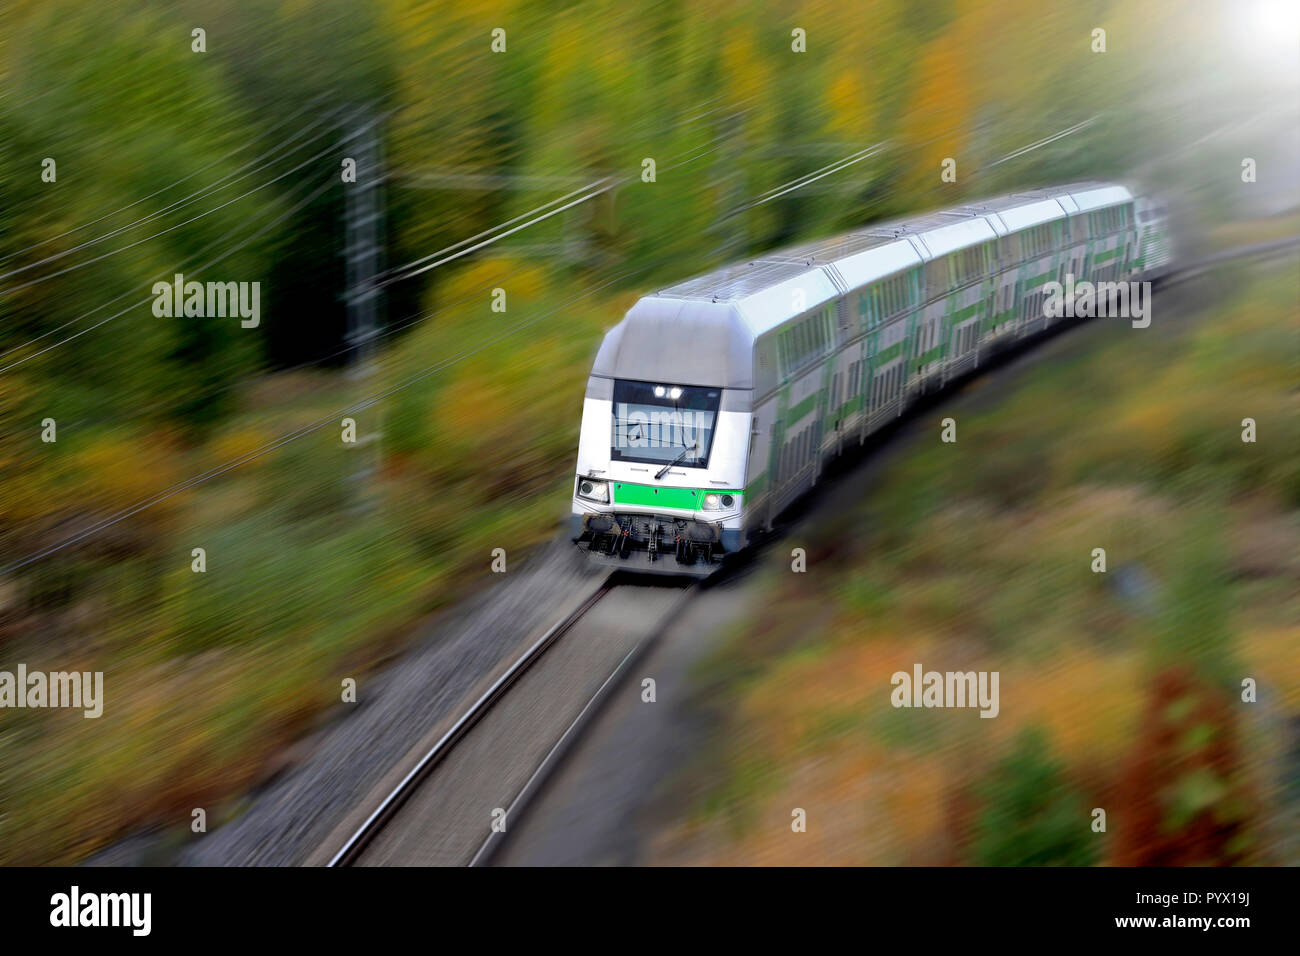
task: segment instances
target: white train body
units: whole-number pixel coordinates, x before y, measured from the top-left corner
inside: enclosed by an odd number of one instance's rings
[[[1055,320],[1044,312],[1047,283],[1125,281],[1152,275],[1170,262],[1163,206],[1136,198],[1123,186],[1089,183],[1014,195],[877,226],[729,266],[641,298],[605,337],[592,369],[584,402],[572,506],[572,537],[595,558],[642,570],[702,574],[727,555],[740,551],[794,500],[813,486],[829,459],[898,416],[921,394],[940,388],[1007,345],[1048,328]]]

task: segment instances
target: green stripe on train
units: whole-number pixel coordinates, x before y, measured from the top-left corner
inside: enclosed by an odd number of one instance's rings
[[[741,495],[741,491],[733,489],[696,489],[659,487],[623,482],[614,482],[614,504],[641,506],[650,506],[698,511],[704,495],[711,493]]]
[[[812,392],[797,404],[792,407],[787,411],[786,418],[786,422],[791,424],[799,420],[811,411],[819,396],[819,392]]]

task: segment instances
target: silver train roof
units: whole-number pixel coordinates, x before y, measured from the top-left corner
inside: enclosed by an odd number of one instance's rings
[[[730,265],[646,295],[631,308],[621,322],[606,334],[591,374],[601,377],[752,389],[753,343],[760,335],[841,295],[904,269],[1013,231],[1133,199],[1131,192],[1121,185],[1087,182],[1010,195],[901,220],[873,224],[849,233],[768,253],[748,262]]]

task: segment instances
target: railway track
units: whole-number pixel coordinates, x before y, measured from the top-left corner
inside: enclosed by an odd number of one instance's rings
[[[628,586],[615,571],[588,598],[550,627],[503,672],[436,741],[331,858],[327,866],[483,864],[492,857],[504,831],[493,828],[495,812],[506,827],[514,821],[609,694],[695,592],[697,586],[642,588]],[[575,645],[568,654],[585,662],[604,661],[597,678],[564,681],[565,664],[557,665],[557,674],[545,674],[545,665],[571,634]],[[444,838],[417,845],[402,838],[394,822],[409,816],[405,829],[440,832]],[[523,695],[509,693],[525,681],[539,682],[531,714]],[[645,619],[628,627],[620,626],[638,613]],[[610,602],[614,593],[628,600]]]

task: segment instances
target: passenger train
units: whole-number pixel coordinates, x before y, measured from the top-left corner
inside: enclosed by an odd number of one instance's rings
[[[967,373],[996,352],[1057,323],[1044,308],[1046,283],[1123,281],[1154,278],[1171,263],[1165,206],[1114,184],[1083,183],[1012,195],[895,222],[768,254],[691,279],[641,298],[603,339],[586,387],[572,503],[571,537],[592,559],[644,571],[704,575],[770,528],[777,515],[816,483],[827,462],[852,442],[860,444],[922,396]]]

